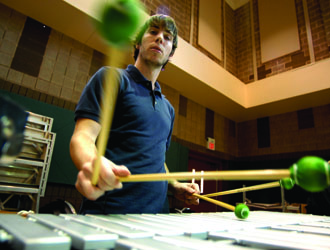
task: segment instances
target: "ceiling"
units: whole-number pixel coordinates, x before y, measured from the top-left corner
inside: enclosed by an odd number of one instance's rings
[[[324,66],[316,64],[312,66],[295,70],[287,73],[283,73],[278,76],[263,80],[248,84],[243,83],[214,62],[181,39],[180,46],[176,53],[172,62],[168,64],[165,72],[161,73],[159,80],[174,89],[187,98],[232,120],[238,122],[255,119],[317,106],[325,105],[330,103],[330,84],[327,69],[305,78],[312,81],[316,84],[313,84],[304,79],[304,73],[313,74],[313,68],[317,69],[330,68],[330,59]],[[99,35],[91,21],[91,16],[96,16],[94,2],[90,0],[82,0],[78,1],[72,0],[0,0],[4,4],[60,32],[104,53],[108,52],[108,47]],[[226,0],[234,9],[249,1]],[[292,91],[286,91],[288,85]],[[215,72],[212,77],[208,72]],[[287,81],[287,85],[280,85]],[[275,91],[279,92],[277,97]],[[188,59],[190,55],[193,59]],[[318,82],[322,83],[319,87]]]
[[[238,9],[239,8],[249,2],[249,0],[226,0],[227,4],[234,10]]]

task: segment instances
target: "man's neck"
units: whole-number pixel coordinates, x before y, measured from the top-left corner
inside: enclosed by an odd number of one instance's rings
[[[150,81],[151,81],[153,90],[155,86],[155,82],[156,82],[161,70],[161,67],[153,67],[152,65],[148,65],[144,63],[140,63],[139,61],[136,61],[134,65],[141,73],[144,77]]]

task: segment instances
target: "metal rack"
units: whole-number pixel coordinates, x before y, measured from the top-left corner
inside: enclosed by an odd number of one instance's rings
[[[1,195],[0,204],[0,210],[13,211],[17,211],[21,210],[20,200],[23,195],[29,197],[32,202],[31,207],[28,209],[38,212],[39,208],[39,200],[45,193],[48,176],[55,140],[56,134],[51,132],[53,122],[53,118],[52,118],[29,112],[29,116],[25,127],[23,147],[17,158],[12,163],[0,163],[0,191]],[[17,202],[14,202],[14,197],[18,198]]]

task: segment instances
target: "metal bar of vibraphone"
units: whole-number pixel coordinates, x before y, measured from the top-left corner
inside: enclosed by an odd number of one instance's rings
[[[137,229],[127,227],[111,221],[112,220],[103,220],[96,217],[86,216],[80,215],[64,214],[63,214],[59,216],[61,216],[69,220],[75,221],[82,224],[101,229],[108,232],[117,234],[119,237],[124,238],[134,239],[139,238],[145,238],[154,236],[155,234],[153,233]]]
[[[204,240],[196,238],[190,238],[186,236],[178,236],[168,237],[160,236],[156,236],[152,238],[138,239],[131,241],[128,239],[120,239],[117,241],[115,250],[133,250],[141,249],[146,250],[144,249],[153,250],[171,250],[176,249],[185,250],[183,249],[198,250],[204,249],[213,250],[223,249],[230,250],[247,250],[246,246],[232,245],[233,241],[223,241],[219,242],[208,240]]]
[[[127,249],[160,249],[164,250],[181,249],[270,249],[313,249],[320,250],[329,249],[330,243],[329,231],[330,227],[330,217],[277,212],[259,211],[252,211],[247,219],[243,220],[238,219],[232,212],[212,213],[168,214],[110,215],[99,216],[65,215],[56,216],[43,214],[29,215],[28,220],[16,215],[2,214],[0,218],[0,230],[4,229],[11,237],[11,249],[58,249],[58,239],[65,238],[67,245],[59,249],[67,249],[70,247],[76,249],[88,249],[103,248],[119,250]],[[207,237],[194,238],[193,232],[197,234],[198,230],[207,232]],[[167,233],[169,229],[175,231],[181,235]],[[45,237],[45,233],[51,232],[54,237]],[[2,240],[0,232],[0,249],[3,249]],[[115,236],[115,240],[104,239],[110,236]],[[192,228],[199,228],[195,232]]]
[[[100,219],[109,220],[112,222],[126,226],[133,229],[137,229],[152,233],[156,235],[167,236],[176,236],[183,235],[185,231],[181,230],[176,229],[178,228],[169,227],[159,224],[153,224],[145,222],[143,223],[142,224],[140,220],[138,220],[131,218],[122,218],[121,215],[89,215]]]
[[[272,229],[276,229],[289,231],[293,231],[307,233],[316,233],[320,235],[325,235],[330,236],[330,228],[318,228],[314,226],[300,225],[280,225],[282,226],[278,226],[272,227]],[[329,225],[330,227],[330,222]],[[330,246],[329,247],[330,249]]]
[[[321,235],[302,233],[298,233],[294,231],[288,234],[288,231],[284,231],[268,229],[255,229],[253,230],[243,230],[227,232],[210,232],[209,239],[215,240],[230,239],[234,240],[238,243],[247,245],[251,247],[256,247],[269,249],[283,249],[320,250],[328,250],[330,245],[330,241],[329,237]]]
[[[159,215],[142,215],[145,216],[153,216],[158,217],[160,221],[164,220],[174,225],[183,225],[185,229],[185,234],[192,237],[203,238],[207,238],[207,232],[215,230],[221,231],[231,229],[231,230],[236,229],[238,230],[243,228],[245,226],[237,224],[236,222],[226,218],[217,218],[213,217],[213,214],[161,214]]]
[[[186,221],[187,224],[193,225],[207,231],[218,231],[239,230],[260,227],[264,227],[269,225],[269,223],[261,222],[250,220],[248,224],[246,221],[239,220],[235,217],[234,213],[230,212],[224,212],[222,213],[211,213],[185,214],[179,215],[175,214],[171,215],[159,215],[166,217],[166,219],[170,217],[174,220],[179,220],[175,223],[178,223]]]
[[[71,239],[67,236],[59,233],[32,221],[15,214],[0,214],[0,228],[6,232],[4,237],[4,232],[0,238],[0,248],[2,248],[1,245],[10,246],[11,249],[33,250],[54,249],[69,250],[71,246]]]
[[[179,222],[175,220],[171,220],[171,218],[153,214],[141,214],[143,215],[136,214],[133,214],[129,215],[125,215],[132,218],[139,219],[145,221],[153,222],[153,223],[166,225],[169,227],[173,227],[174,224],[176,228],[180,230],[183,230],[184,234],[190,237],[197,238],[205,239],[207,236],[207,231],[204,229],[198,226],[193,226],[192,228],[191,224],[185,222],[184,218]]]
[[[324,220],[326,221],[314,222],[306,222],[300,223],[300,225],[311,226],[311,227],[326,228],[330,228],[330,218],[328,221]]]
[[[70,236],[72,241],[72,246],[77,249],[97,249],[104,248],[106,249],[113,248],[118,237],[117,235],[100,230],[71,220],[67,220],[64,218],[59,216],[48,214],[30,214],[29,217],[35,220],[39,223],[51,228],[62,231]]]

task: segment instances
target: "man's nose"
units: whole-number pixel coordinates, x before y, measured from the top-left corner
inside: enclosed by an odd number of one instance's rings
[[[157,42],[162,43],[164,40],[164,36],[163,32],[159,32],[157,35],[156,40]]]

